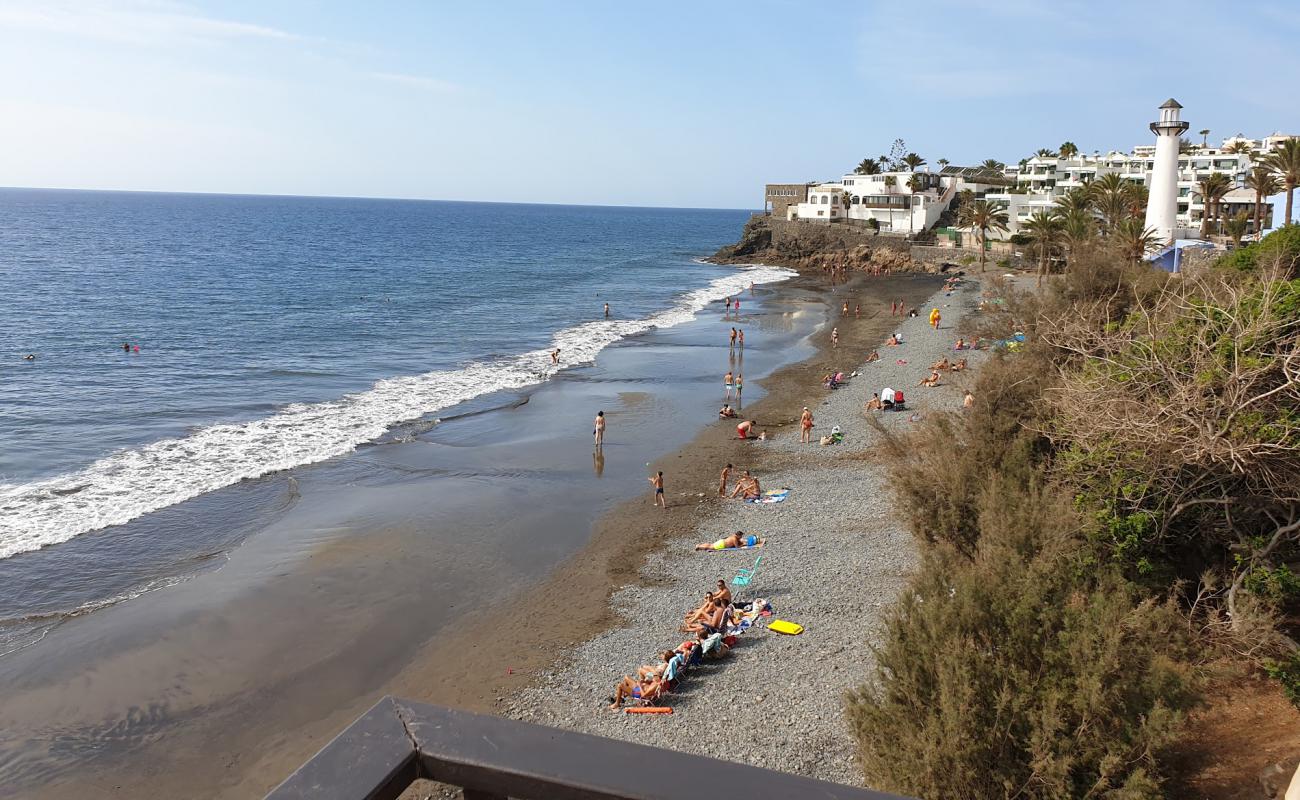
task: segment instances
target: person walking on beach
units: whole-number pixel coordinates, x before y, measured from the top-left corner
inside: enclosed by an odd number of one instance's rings
[[[861,309],[860,303],[855,303],[855,311],[854,313],[855,317],[860,319]]]
[[[936,306],[930,313],[929,318],[930,325],[936,330],[938,330],[941,319],[941,315],[939,310]]]
[[[810,443],[812,430],[814,426],[814,418],[808,407],[803,407],[800,422],[801,427],[800,440],[801,443]]]
[[[849,309],[849,304],[847,300],[844,300],[842,306],[842,315],[847,316]]]
[[[891,318],[897,315],[898,308],[898,304],[896,300],[891,302]]]
[[[655,490],[653,504],[659,505],[666,510],[666,501],[664,493],[664,481],[663,477],[664,473],[659,470],[654,477],[647,478]]]
[[[738,314],[740,307],[740,301],[738,298],[734,300],[734,309],[737,314]]]
[[[831,339],[833,347],[838,347],[839,338],[838,329],[837,327],[834,327],[831,333]]]
[[[733,386],[733,373],[729,370],[724,376],[724,383],[725,395],[724,400],[730,400]]]
[[[735,387],[737,403],[737,407],[741,405],[743,388],[743,374],[737,374],[735,378]]]
[[[974,398],[972,392],[969,390],[965,390],[962,404],[964,409],[971,409],[974,405]]]
[[[745,340],[744,337],[744,333],[743,329],[738,331],[738,344],[739,348],[743,349]]]
[[[729,347],[734,348],[736,345],[738,336],[738,332],[736,328],[731,327]]]
[[[734,466],[728,462],[721,472],[719,489],[718,493],[720,497],[725,497],[727,492],[727,487],[731,471]]]
[[[598,449],[603,446],[603,440],[606,428],[606,421],[603,410],[597,412],[594,422],[593,434],[595,445]]]

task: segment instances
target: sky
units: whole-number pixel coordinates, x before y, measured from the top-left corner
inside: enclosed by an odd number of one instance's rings
[[[230,0],[221,3],[160,0],[0,0],[0,186],[351,196],[724,208],[761,208],[763,183],[835,179],[865,158],[885,154],[896,137],[928,160],[967,164],[993,158],[1009,162],[1070,139],[1084,152],[1127,148],[1154,140],[1146,125],[1170,95],[1182,102],[1192,134],[1209,127],[1212,140],[1234,134],[1300,133],[1299,2],[932,0],[923,3],[778,0],[615,2],[334,2],[330,0]]]

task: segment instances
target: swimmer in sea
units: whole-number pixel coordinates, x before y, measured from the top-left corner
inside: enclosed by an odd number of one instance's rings
[[[666,501],[664,493],[664,486],[663,471],[658,471],[656,475],[648,478],[655,490],[655,494],[653,504],[659,505],[666,510]]]
[[[28,361],[35,361],[37,357],[33,354],[28,354],[23,356],[23,360]]]
[[[560,348],[556,348],[550,355],[553,366],[559,364],[559,357],[561,350]]]
[[[130,352],[130,345],[128,342],[124,342],[122,346],[122,350],[125,352]]]
[[[605,318],[610,318],[610,307],[607,301],[604,305],[604,314]]]

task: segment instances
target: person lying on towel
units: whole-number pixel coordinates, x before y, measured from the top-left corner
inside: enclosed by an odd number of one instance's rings
[[[697,544],[695,548],[697,551],[704,550],[723,550],[758,546],[765,542],[752,535],[747,535],[742,531],[736,531],[735,533],[711,543],[705,543]]]

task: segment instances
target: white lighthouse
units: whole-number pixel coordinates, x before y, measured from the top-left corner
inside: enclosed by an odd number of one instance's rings
[[[1153,230],[1160,242],[1165,245],[1172,241],[1177,209],[1179,141],[1180,137],[1189,127],[1189,122],[1179,120],[1181,105],[1171,98],[1160,106],[1160,121],[1150,123],[1150,128],[1156,135],[1156,144],[1153,168],[1149,184],[1149,194],[1144,227]]]

